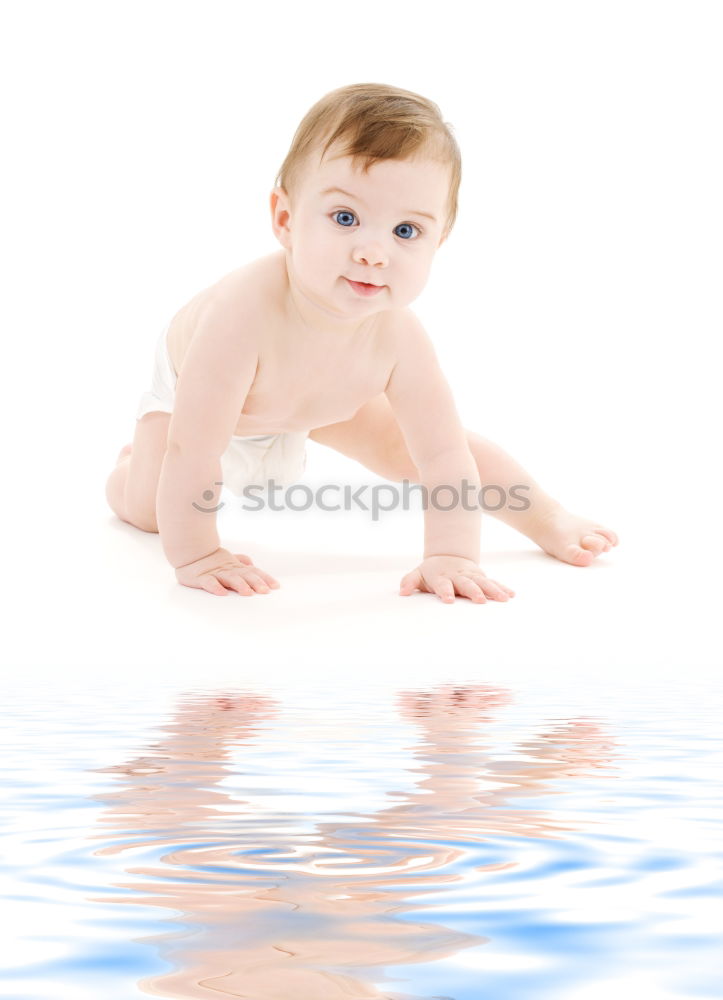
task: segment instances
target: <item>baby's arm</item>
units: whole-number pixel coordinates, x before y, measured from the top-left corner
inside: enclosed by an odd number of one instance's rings
[[[397,332],[397,359],[386,389],[386,394],[404,436],[411,458],[428,493],[428,503],[425,512],[425,541],[423,563],[402,580],[401,593],[406,594],[417,588],[436,593],[443,601],[453,602],[455,593],[481,603],[487,598],[506,601],[514,593],[486,577],[479,567],[481,509],[478,502],[481,488],[477,466],[471,452],[447,382],[439,366],[433,346],[421,323],[412,311],[408,309],[399,314]],[[454,495],[450,490],[456,491],[457,501],[453,506]]]
[[[235,555],[220,547],[215,514],[204,499],[204,492],[210,489],[215,497],[219,493],[215,488],[221,480],[221,457],[231,437],[256,372],[258,354],[251,332],[257,328],[250,317],[241,316],[227,304],[215,303],[207,309],[186,353],[177,382],[173,414],[169,426],[167,448],[160,475],[157,498],[158,529],[166,557],[175,568],[178,581],[184,585],[205,590],[221,596],[234,589],[240,593],[266,592],[278,582],[252,565],[248,557]]]

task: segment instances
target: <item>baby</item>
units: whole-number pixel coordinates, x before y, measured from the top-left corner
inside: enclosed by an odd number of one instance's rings
[[[430,493],[443,486],[446,500],[426,505],[423,561],[401,580],[400,595],[426,590],[449,604],[459,595],[474,602],[507,601],[515,592],[486,576],[478,565],[483,482],[507,493],[523,486],[525,503],[491,511],[558,559],[582,567],[618,543],[615,533],[593,521],[572,515],[546,493],[499,447],[462,427],[452,396],[424,327],[409,307],[424,288],[436,251],[448,237],[456,217],[461,161],[457,142],[435,103],[414,93],[384,84],[357,84],[333,90],[313,106],[299,125],[270,197],[273,229],[282,249],[227,274],[180,309],[158,340],[153,386],[140,400],[133,444],[123,447],[105,488],[108,502],[119,518],[145,531],[157,532],[180,584],[217,595],[266,593],[280,584],[245,556],[221,548],[212,501],[222,483],[238,495],[252,482],[292,483],[304,473],[306,436],[355,459],[384,479],[421,484]]]

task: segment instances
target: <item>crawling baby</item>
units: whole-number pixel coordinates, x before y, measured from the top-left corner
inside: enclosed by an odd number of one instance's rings
[[[409,91],[379,84],[358,84],[333,90],[311,108],[297,130],[270,197],[273,229],[282,249],[231,272],[190,300],[173,318],[157,343],[152,387],[140,400],[133,444],[123,447],[105,488],[108,502],[119,518],[145,531],[157,532],[179,583],[217,595],[267,593],[280,584],[245,556],[220,547],[213,502],[223,484],[239,495],[249,483],[292,483],[304,473],[306,437],[340,451],[388,480],[421,484],[432,495],[443,486],[459,503],[425,504],[422,562],[401,579],[400,595],[424,590],[452,603],[457,595],[478,603],[509,600],[514,591],[486,576],[479,564],[482,483],[492,483],[506,493],[523,484],[525,502],[491,511],[559,559],[583,567],[618,543],[615,533],[595,522],[569,513],[499,447],[462,427],[450,390],[422,324],[409,307],[424,289],[435,254],[454,225],[462,166],[457,142],[435,103]]]

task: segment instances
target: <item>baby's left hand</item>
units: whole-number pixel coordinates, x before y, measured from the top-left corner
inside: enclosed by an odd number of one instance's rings
[[[487,577],[475,562],[466,558],[448,555],[427,557],[417,568],[403,577],[400,586],[400,596],[408,596],[416,589],[436,594],[444,603],[452,603],[455,599],[455,593],[476,603],[486,603],[487,599],[506,602],[515,592]]]

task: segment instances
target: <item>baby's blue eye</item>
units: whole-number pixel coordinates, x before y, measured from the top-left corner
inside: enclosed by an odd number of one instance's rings
[[[338,217],[345,217],[350,220],[353,220],[355,216],[352,213],[345,210],[342,210],[334,213],[334,218],[339,221]],[[342,221],[341,220],[339,224],[347,227],[352,224],[351,222]]]
[[[419,228],[408,223],[403,223],[396,227],[397,230],[403,230],[408,231],[413,230]],[[404,235],[404,233],[399,232],[398,235],[400,235],[403,239],[407,239],[411,238],[411,233],[408,235]]]

